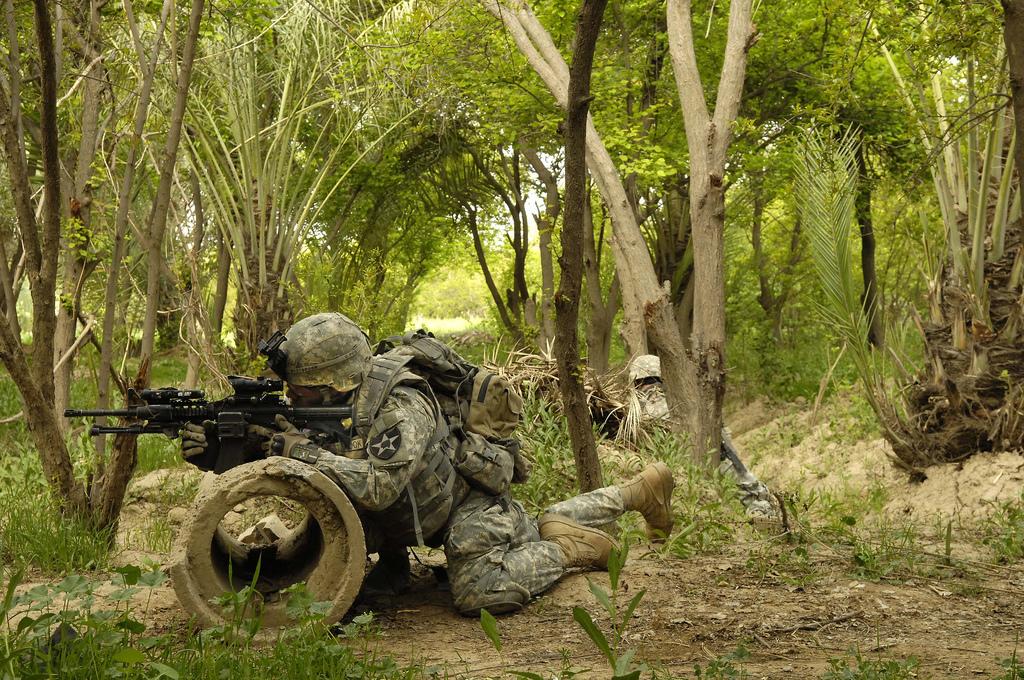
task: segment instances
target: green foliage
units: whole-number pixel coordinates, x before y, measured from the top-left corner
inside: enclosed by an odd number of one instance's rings
[[[266,646],[251,645],[252,638],[226,637],[222,629],[196,635],[150,634],[145,623],[152,591],[167,580],[162,571],[129,566],[118,569],[107,594],[99,595],[97,582],[72,574],[56,585],[41,585],[15,592],[23,577],[19,572],[2,574],[5,595],[0,610],[0,678],[100,677],[232,680],[266,676],[286,680],[304,678],[409,678],[419,676],[418,668],[400,668],[391,658],[379,656],[364,645],[354,647],[339,643],[322,620],[323,607],[294,592],[289,609],[296,621]],[[336,633],[355,641],[364,639],[373,616],[362,614]]]
[[[500,653],[502,650],[502,644],[496,619],[485,609],[481,609],[480,614],[480,624],[482,629],[495,650]]]
[[[607,569],[611,588],[607,590],[591,579],[589,583],[590,591],[608,616],[612,634],[610,640],[595,622],[588,611],[582,607],[577,606],[573,608],[573,618],[584,631],[608,662],[611,668],[613,680],[638,680],[642,672],[646,670],[645,666],[634,661],[636,650],[623,648],[624,636],[636,608],[646,591],[642,589],[638,591],[624,604],[620,601],[624,593],[620,587],[620,575],[628,555],[628,545],[624,544],[621,549],[612,549]]]
[[[712,551],[732,541],[737,524],[743,521],[742,508],[739,503],[735,483],[729,478],[718,475],[708,476],[707,471],[694,465],[689,447],[675,434],[660,429],[653,432],[647,447],[647,453],[654,459],[666,462],[674,471],[677,486],[673,493],[673,509],[676,519],[676,526],[665,545],[665,550],[671,554],[685,558],[701,553]]]
[[[533,460],[533,466],[529,480],[515,488],[516,496],[530,512],[539,512],[556,502],[574,494],[576,489],[576,476],[567,427],[557,408],[536,395],[526,394],[524,404],[521,423],[517,432],[524,449]]]
[[[1000,666],[1004,671],[998,675],[993,677],[993,680],[1024,680],[1024,664],[1018,655],[1018,648],[1019,638],[1015,643],[1013,651],[1010,657],[1005,659],[1000,660]]]
[[[864,657],[859,650],[851,650],[849,654],[850,658],[835,658],[829,660],[829,667],[822,676],[822,680],[910,680],[918,677],[917,670],[921,664],[914,656],[903,660],[895,659],[872,659]]]
[[[994,507],[994,512],[984,520],[983,528],[984,542],[994,553],[999,562],[1012,562],[1024,559],[1024,496],[1015,500],[1001,503]]]
[[[95,529],[87,521],[75,516],[62,516],[59,505],[49,493],[37,455],[25,446],[14,454],[0,457],[0,563],[22,567],[32,567],[53,574],[67,573],[71,571],[101,569],[107,564],[112,537],[108,531]]]
[[[750,654],[741,644],[735,650],[713,660],[703,667],[699,664],[695,664],[694,669],[695,678],[702,678],[706,680],[742,680],[750,676],[742,667],[737,667],[735,663],[741,663],[749,659]]]

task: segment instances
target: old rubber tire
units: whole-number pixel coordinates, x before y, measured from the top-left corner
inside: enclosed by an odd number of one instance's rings
[[[221,625],[232,616],[210,600],[253,583],[262,597],[262,625],[270,627],[290,624],[286,611],[287,597],[279,591],[295,583],[304,582],[314,601],[332,603],[324,622],[335,623],[347,612],[358,592],[363,578],[366,553],[364,535],[359,517],[348,498],[335,483],[306,463],[280,457],[273,457],[231,469],[202,484],[191,514],[180,529],[172,551],[170,571],[174,589],[184,610],[195,615],[202,626]],[[257,547],[243,545],[220,526],[222,518],[240,503],[259,496],[276,496],[300,502],[308,513],[303,523],[271,546]]]

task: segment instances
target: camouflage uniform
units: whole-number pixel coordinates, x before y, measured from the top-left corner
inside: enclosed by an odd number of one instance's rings
[[[474,614],[485,607],[495,613],[517,609],[558,580],[566,570],[567,557],[556,543],[541,539],[537,523],[508,492],[496,495],[471,488],[454,468],[452,453],[457,442],[426,382],[387,356],[371,357],[364,333],[341,314],[321,314],[298,321],[288,332],[286,364],[271,357],[271,366],[293,386],[328,386],[348,393],[355,406],[354,435],[314,443],[296,433],[283,453],[317,468],[340,486],[357,507],[365,524],[369,552],[404,556],[404,547],[416,545],[445,546],[453,600],[461,613]],[[589,527],[607,524],[623,513],[623,495],[618,487],[606,487],[554,505],[549,511]]]
[[[765,484],[756,477],[742,462],[733,446],[727,429],[723,428],[722,436],[723,440],[720,463],[718,469],[719,473],[734,478],[740,491],[740,499],[749,517],[758,522],[770,522],[781,518],[781,511],[777,500]],[[629,375],[634,384],[640,407],[642,422],[656,423],[668,420],[669,411],[661,378],[659,357],[652,355],[639,355],[630,363]]]
[[[563,554],[556,544],[541,540],[536,520],[527,513],[521,504],[506,494],[495,497],[474,490],[454,513],[445,538],[445,549],[454,604],[462,614],[473,615],[484,607],[493,613],[513,611],[555,583],[566,571]],[[612,486],[589,492],[551,506],[546,512],[564,516],[584,526],[596,527],[610,523],[623,514],[622,497],[618,487]]]
[[[373,552],[418,544],[417,523],[426,545],[444,545],[453,600],[460,613],[475,614],[485,607],[493,613],[515,610],[556,582],[566,571],[562,552],[556,544],[540,539],[536,520],[507,493],[496,497],[470,488],[452,468],[447,452],[452,443],[445,438],[432,445],[438,424],[429,400],[415,388],[399,386],[392,391],[366,437],[365,457],[355,459],[313,447],[291,455],[311,463],[341,486],[361,511],[367,525],[368,549]],[[547,512],[559,514],[585,526],[600,526],[613,521],[624,512],[620,490],[615,486],[599,489],[553,505]]]

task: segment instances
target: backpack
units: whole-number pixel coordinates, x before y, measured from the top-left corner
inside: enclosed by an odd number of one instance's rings
[[[404,368],[427,382],[450,427],[457,443],[453,455],[453,465],[471,485],[498,496],[508,490],[509,484],[525,482],[528,477],[531,463],[512,436],[521,416],[522,398],[505,376],[468,362],[429,332],[419,331],[393,336],[381,341],[375,351],[374,366],[394,366],[396,371]]]

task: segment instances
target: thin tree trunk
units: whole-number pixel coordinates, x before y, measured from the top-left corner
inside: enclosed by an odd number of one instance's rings
[[[759,285],[758,303],[769,320],[774,320],[777,301],[769,279],[767,258],[764,252],[762,241],[762,231],[765,202],[763,191],[763,178],[764,172],[762,168],[752,175],[751,188],[753,200],[751,228],[751,236],[755,267]],[[781,341],[781,328],[772,322],[772,336],[777,345]]]
[[[612,246],[623,292],[624,327],[622,333],[631,354],[647,353],[647,331],[644,322],[654,323],[658,315],[647,315],[644,307],[660,294],[661,289],[650,265],[645,244],[621,178],[592,121],[588,119],[587,136],[588,168],[608,206],[615,229]],[[482,0],[486,9],[503,22],[526,59],[542,79],[561,108],[566,109],[569,69],[550,36],[525,4],[517,0],[504,5],[495,0]],[[665,367],[667,374],[672,372],[670,367]]]
[[[190,277],[187,293],[189,297],[185,310],[192,345],[187,358],[187,370],[184,388],[193,390],[199,382],[200,358],[200,346],[208,344],[204,341],[201,324],[202,292],[203,282],[200,276],[199,261],[205,234],[205,219],[200,182],[195,165],[193,165],[190,184],[192,199],[194,223],[193,241],[190,253]]]
[[[161,268],[164,258],[162,246],[166,229],[172,185],[195,52],[202,15],[204,0],[193,0],[187,38],[184,45],[180,67],[178,71],[176,95],[162,158],[159,183],[148,223],[149,249],[147,264],[146,308],[142,331],[141,352],[143,358],[152,357],[157,323]]]
[[[222,342],[223,323],[225,312],[231,266],[231,252],[224,238],[223,232],[218,231],[217,277],[213,301],[213,315],[211,320],[214,336],[218,342]]]
[[[1024,178],[1024,0],[1002,0],[1004,15],[1004,39],[1008,55],[1010,87],[1012,98],[1016,133],[1015,160],[1018,176]]]
[[[614,320],[618,307],[619,285],[617,276],[613,278],[606,300],[602,291],[600,258],[598,254],[598,245],[595,240],[592,210],[589,199],[584,203],[584,225],[583,229],[584,249],[584,264],[589,314],[587,329],[587,355],[590,368],[598,374],[602,374],[608,370]]]
[[[583,265],[581,246],[584,240],[584,206],[586,199],[586,140],[593,58],[602,18],[608,0],[584,0],[578,16],[569,75],[565,132],[565,214],[561,237],[562,253],[560,257],[561,278],[554,301],[557,314],[555,345],[559,374],[559,385],[573,449],[580,490],[586,492],[603,486],[600,465],[593,436],[592,423],[583,383],[583,368],[579,355],[577,333],[578,311]]]
[[[521,329],[511,318],[494,280],[489,268],[481,237],[480,237],[475,208],[471,206],[464,206],[465,211],[473,240],[475,252],[486,284],[494,302],[502,323],[518,342],[522,342],[523,338]]]
[[[97,409],[108,409],[110,404],[110,379],[113,368],[114,325],[117,319],[117,306],[120,289],[121,268],[126,248],[126,240],[134,179],[137,169],[137,161],[150,105],[153,84],[164,35],[173,0],[164,0],[160,23],[147,61],[134,15],[131,0],[124,0],[126,17],[135,48],[142,79],[134,114],[133,129],[126,153],[125,168],[119,189],[113,229],[114,237],[111,258],[107,272],[104,300],[104,310],[98,379]],[[97,474],[102,473],[105,457],[105,437],[101,436],[95,439],[97,454]],[[98,425],[106,422],[106,418],[97,419]]]
[[[871,346],[880,349],[884,346],[884,326],[878,302],[878,288],[875,255],[876,244],[873,228],[871,201],[872,188],[868,179],[863,147],[863,134],[861,134],[861,143],[857,145],[857,161],[860,179],[857,185],[857,194],[855,198],[855,211],[861,238],[861,254],[862,276],[864,288],[861,298],[861,303],[869,324],[867,339]]]
[[[725,382],[724,264],[723,260],[724,202],[724,170],[732,126],[738,114],[745,74],[747,53],[755,37],[751,16],[751,0],[735,0],[730,4],[727,41],[713,114],[708,109],[694,50],[690,0],[668,0],[667,19],[670,55],[684,119],[690,162],[690,202],[694,249],[694,324],[692,355],[695,365],[696,401],[691,428],[694,435],[694,457],[704,465],[718,460]]]
[[[19,138],[21,111],[10,109],[6,99],[0,96],[0,123],[12,192],[25,249],[33,306],[33,356],[30,364],[19,339],[6,321],[0,325],[0,358],[19,391],[30,435],[38,451],[44,472],[51,489],[60,500],[64,510],[83,515],[87,510],[85,488],[74,477],[70,458],[54,408],[53,356],[54,308],[60,228],[60,174],[56,109],[56,71],[53,30],[47,0],[35,0],[33,4],[36,33],[39,51],[40,95],[40,136],[44,178],[44,192],[41,224],[37,224],[31,205],[31,189],[24,150]]]
[[[2,238],[0,238],[0,285],[3,289],[4,315],[12,331],[12,337],[20,339],[21,331],[17,311],[17,298],[15,291],[14,273],[9,265],[7,253]]]
[[[98,44],[100,37],[100,13],[94,2],[89,1],[84,51],[85,62],[80,138],[72,183],[68,218],[81,225],[81,234],[91,234],[91,209],[92,195],[91,184],[100,132],[100,113],[105,71],[101,58],[102,46]],[[91,258],[81,243],[71,239],[65,245],[62,302],[58,309],[54,353],[55,361],[64,355],[75,343],[75,334],[81,309],[81,296],[86,281],[95,269],[97,261]],[[75,358],[73,354],[61,366],[55,375],[55,411],[62,414],[68,403]],[[66,429],[68,421],[57,419]]]
[[[542,349],[547,349],[553,341],[555,336],[553,301],[554,289],[554,276],[551,249],[552,234],[561,210],[561,202],[556,178],[544,164],[535,150],[523,146],[522,152],[545,188],[545,214],[537,214],[538,236],[538,244],[540,256],[541,272],[540,332],[538,343]]]
[[[646,245],[616,167],[588,116],[587,127],[587,165],[607,205],[615,229],[611,243],[622,293],[624,317],[623,332],[629,353],[647,353],[647,338],[661,350],[662,368],[670,410],[670,421],[675,429],[683,430],[688,415],[694,411],[691,395],[696,394],[696,375],[687,360],[666,289],[657,280]],[[519,49],[563,109],[567,108],[568,67],[550,36],[526,5],[520,1],[513,2],[514,10],[496,0],[481,0],[487,10],[503,22]]]

